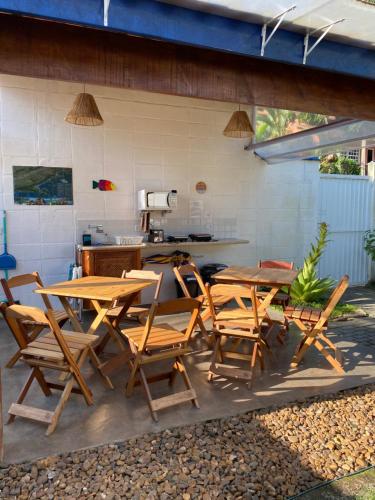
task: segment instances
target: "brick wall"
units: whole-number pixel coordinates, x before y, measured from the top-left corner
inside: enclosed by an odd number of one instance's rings
[[[222,131],[235,107],[231,104],[101,87],[88,86],[87,91],[94,94],[104,120],[104,126],[86,128],[73,126],[64,122],[64,117],[71,106],[75,95],[83,90],[82,85],[1,75],[0,80],[1,118],[1,204],[8,212],[9,251],[18,259],[17,274],[38,269],[46,283],[66,279],[69,264],[74,260],[74,244],[88,222],[102,222],[108,232],[135,231],[137,218],[134,193],[141,188],[166,190],[177,189],[179,194],[179,209],[162,223],[167,232],[183,232],[191,227],[214,233],[217,237],[234,236],[251,240],[250,244],[200,251],[194,256],[200,261],[255,264],[259,258],[285,258],[301,263],[304,251],[315,233],[318,176],[316,162],[300,162],[270,166],[242,149],[246,141],[224,138]],[[58,207],[28,207],[13,204],[12,165],[73,167],[74,206],[70,208]],[[91,182],[102,178],[112,180],[118,188],[115,192],[92,191]],[[199,217],[193,217],[191,203],[199,199],[203,205]],[[195,192],[195,185],[199,180],[207,183],[207,193],[201,196]]]

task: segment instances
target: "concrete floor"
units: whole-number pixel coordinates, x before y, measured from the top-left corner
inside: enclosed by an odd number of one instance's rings
[[[297,330],[292,325],[287,343],[281,347],[276,341],[272,341],[272,354],[266,358],[266,371],[262,374],[258,373],[253,390],[248,390],[244,383],[216,378],[213,384],[207,382],[206,377],[211,352],[204,349],[204,343],[198,340],[193,343],[194,352],[185,359],[193,385],[197,392],[201,408],[197,409],[188,404],[182,404],[159,412],[159,422],[155,423],[151,418],[141,387],[136,388],[134,395],[128,399],[123,395],[128,373],[126,366],[112,377],[116,389],[112,391],[103,386],[99,377],[87,362],[84,371],[87,382],[93,391],[95,400],[94,406],[88,407],[80,395],[72,395],[63,412],[55,433],[48,437],[45,436],[46,425],[17,417],[14,423],[4,427],[5,462],[18,462],[82,448],[123,440],[146,433],[159,431],[166,428],[242,413],[251,410],[289,402],[374,382],[375,374],[375,290],[356,289],[347,297],[357,301],[366,294],[369,317],[343,322],[333,322],[328,336],[342,349],[345,359],[346,374],[342,376],[336,373],[315,349],[311,349],[298,369],[289,370],[289,364],[299,337]],[[29,369],[20,362],[12,369],[3,369],[3,411],[5,419],[10,405],[16,398],[26,378]],[[15,350],[15,344],[2,319],[0,325],[0,363],[3,368],[6,361]],[[25,403],[34,406],[53,408],[59,395],[45,398],[36,383],[30,391]],[[168,395],[167,381],[152,385],[153,395]]]

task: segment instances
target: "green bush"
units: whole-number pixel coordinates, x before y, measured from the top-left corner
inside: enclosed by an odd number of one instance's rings
[[[360,175],[361,171],[360,165],[354,160],[348,158],[342,155],[330,154],[331,155],[322,156],[320,160],[320,173],[331,174],[354,175]]]
[[[300,303],[309,303],[321,300],[327,295],[335,283],[333,279],[327,278],[320,279],[317,275],[317,265],[328,242],[327,238],[328,234],[328,227],[326,223],[321,223],[319,227],[319,235],[316,239],[316,244],[311,244],[311,249],[304,262],[304,266],[300,270],[296,279],[291,286],[291,292],[290,294],[293,302]]]

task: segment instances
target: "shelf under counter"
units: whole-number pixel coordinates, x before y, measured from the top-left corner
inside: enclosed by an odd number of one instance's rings
[[[172,248],[176,247],[179,248],[183,247],[200,246],[213,246],[228,245],[247,244],[251,242],[249,240],[232,238],[224,239],[209,241],[197,241],[175,242],[170,242],[156,243],[146,242],[140,245],[117,245],[113,244],[105,245],[97,245],[89,246],[77,245],[77,250],[82,251],[90,251],[111,250],[109,249],[118,250],[138,249],[161,248]]]

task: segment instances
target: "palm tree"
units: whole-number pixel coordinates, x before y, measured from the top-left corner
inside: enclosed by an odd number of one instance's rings
[[[295,129],[293,132],[293,125],[302,125],[301,129],[319,126],[327,124],[335,118],[319,114],[307,112],[300,112],[271,108],[259,108],[257,111],[256,126],[256,142],[260,142],[280,137],[296,131]]]
[[[295,119],[296,113],[292,111],[270,108],[264,108],[257,111],[256,137],[256,141],[259,142],[280,137],[286,134],[289,123]]]

